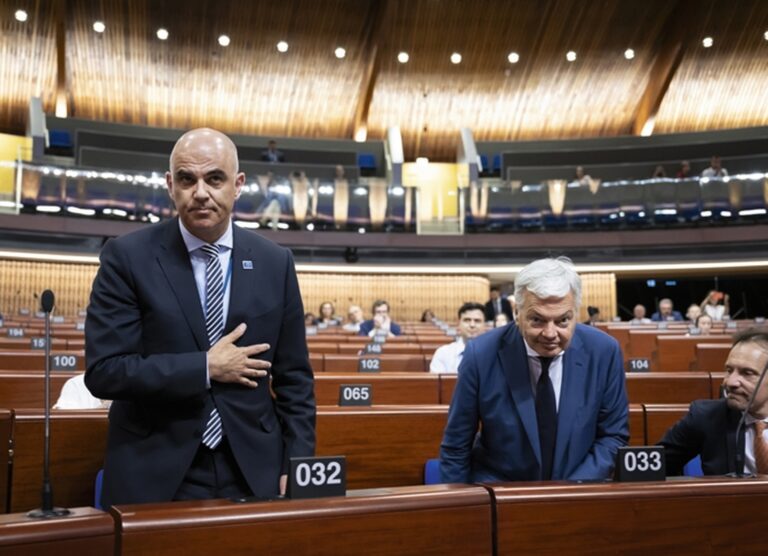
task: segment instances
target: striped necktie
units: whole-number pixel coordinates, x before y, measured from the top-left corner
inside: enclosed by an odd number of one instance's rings
[[[763,421],[757,421],[754,423],[755,427],[754,450],[756,472],[761,475],[768,474],[768,443],[764,438],[763,434],[766,428],[766,423]]]
[[[200,248],[207,257],[205,274],[206,280],[206,328],[210,346],[212,346],[222,337],[224,325],[223,312],[223,302],[225,286],[219,256],[219,247],[214,244],[206,244]],[[221,441],[223,436],[222,423],[217,409],[215,405],[211,412],[203,434],[202,443],[210,449],[215,449]]]

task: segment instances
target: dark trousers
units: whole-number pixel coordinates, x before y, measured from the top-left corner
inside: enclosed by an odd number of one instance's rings
[[[239,498],[252,496],[253,494],[244,477],[236,461],[226,435],[217,447],[212,450],[201,444],[190,467],[174,497],[176,501],[224,498]]]

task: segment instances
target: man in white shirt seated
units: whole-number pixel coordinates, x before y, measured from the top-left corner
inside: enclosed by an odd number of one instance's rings
[[[108,408],[111,402],[108,400],[101,400],[93,396],[84,383],[84,373],[75,376],[69,379],[64,383],[59,397],[52,409],[72,410]]]
[[[469,302],[462,305],[458,312],[459,320],[457,340],[450,344],[439,347],[435,352],[430,364],[430,373],[457,373],[467,341],[479,335],[485,330],[485,318],[484,305],[477,303]]]
[[[638,303],[633,310],[633,318],[628,322],[633,325],[638,324],[651,324],[652,320],[646,317],[646,310],[644,306]]]

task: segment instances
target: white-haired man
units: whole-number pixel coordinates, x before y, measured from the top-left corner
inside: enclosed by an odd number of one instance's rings
[[[617,449],[628,442],[628,405],[625,388],[622,353],[616,340],[597,329],[576,323],[581,294],[581,281],[569,258],[536,260],[520,271],[515,282],[516,324],[488,332],[469,343],[464,353],[440,451],[441,476],[444,482],[482,482],[561,479],[603,479],[611,476]]]

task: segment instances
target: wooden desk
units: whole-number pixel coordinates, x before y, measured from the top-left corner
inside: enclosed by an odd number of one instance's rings
[[[113,509],[117,525],[116,534],[122,555],[185,556],[219,554],[310,554],[314,556],[441,555],[492,555],[492,510],[489,492],[480,486],[435,485],[367,491],[350,491],[346,497],[291,501],[287,500],[242,504],[235,504],[224,500],[145,505],[118,506]]]
[[[630,434],[629,445],[638,446],[646,445],[645,418],[644,409],[641,404],[630,404],[629,409],[629,430]]]
[[[0,352],[0,369],[11,371],[25,371],[27,370],[40,371],[45,371],[45,355],[43,350],[30,350],[6,351]],[[52,355],[60,354],[75,355],[77,358],[77,366],[76,371],[81,372],[85,372],[85,360],[83,351],[73,351],[62,349],[52,349]]]
[[[626,375],[626,386],[629,403],[689,403],[697,399],[709,399],[711,396],[710,377],[709,373],[689,372],[679,373],[631,373]]]
[[[377,356],[381,362],[381,372],[425,372],[429,369],[426,366],[424,355],[420,354],[404,355],[406,354],[382,354]],[[358,363],[359,357],[355,355],[331,354],[327,354],[323,356],[324,358],[324,368],[325,372],[356,372],[358,369]]]
[[[71,508],[72,515],[63,518],[49,519],[30,519],[23,513],[0,515],[0,556],[82,556],[99,555],[110,556],[115,554],[114,520],[109,514],[89,507]]]
[[[55,505],[67,507],[88,506],[94,503],[94,483],[97,472],[102,469],[107,437],[107,418],[105,409],[82,411],[53,411],[51,420],[50,467]],[[13,417],[10,500],[9,512],[23,512],[39,506],[41,501],[42,462],[44,427],[42,410],[16,410]]]
[[[689,404],[644,404],[645,418],[646,444],[651,445],[658,443],[669,428],[686,415],[689,409]]]
[[[492,487],[497,502],[498,554],[589,554],[593,555],[636,554],[736,554],[750,555],[765,554],[765,524],[761,518],[768,496],[768,480],[707,478],[695,480],[674,480],[658,483],[622,483],[588,485],[511,483]]]
[[[318,456],[346,455],[347,459],[347,483],[349,488],[372,488],[423,484],[423,469],[427,460],[438,457],[440,444],[447,419],[448,406],[397,406],[366,408],[345,407],[336,409],[322,408],[318,410],[316,451]]]
[[[0,408],[13,409],[27,408],[32,409],[40,409],[44,408],[45,373],[36,371],[0,371]],[[50,399],[52,407],[57,400],[65,382],[80,373],[71,372],[51,371]]]
[[[655,364],[654,370],[661,371],[687,371],[695,367],[696,359],[696,345],[700,343],[720,343],[730,346],[732,342],[730,336],[724,335],[710,335],[705,337],[697,336],[693,336],[689,337],[685,336],[669,337],[661,336],[657,338],[657,349],[654,362]]]
[[[314,382],[317,405],[339,406],[339,389],[342,384],[370,384],[372,388],[372,401],[374,405],[416,405],[420,404],[435,405],[440,403],[439,376],[435,374],[425,373],[388,373],[384,374],[358,373],[337,374],[325,373],[316,376]]]
[[[731,349],[731,343],[710,343],[697,343],[695,347],[695,358],[694,369],[700,371],[705,371],[722,374],[724,370],[726,361]]]

